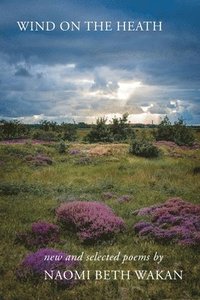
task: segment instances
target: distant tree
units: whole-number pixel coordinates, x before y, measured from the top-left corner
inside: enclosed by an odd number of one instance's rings
[[[179,145],[189,145],[189,146],[193,145],[194,141],[194,137],[191,129],[187,127],[184,123],[183,119],[178,119],[178,121],[174,123],[173,127],[174,137],[174,142],[175,142]]]
[[[27,125],[21,123],[20,121],[16,120],[9,121],[3,120],[2,119],[0,123],[1,129],[1,137],[4,138],[16,138],[25,136],[29,131],[29,129]]]
[[[178,121],[174,123],[174,125],[173,126],[166,115],[162,122],[158,125],[158,128],[155,134],[156,140],[162,140],[173,141],[179,145],[192,145],[194,142],[194,137],[192,132],[190,128],[187,127],[183,120],[184,119],[178,119]]]
[[[156,134],[156,140],[161,140],[172,141],[174,140],[173,135],[173,127],[168,117],[166,115],[164,118],[158,126],[158,128]]]
[[[126,113],[127,114],[122,114],[124,115],[120,118],[115,117],[112,119],[112,123],[110,126],[110,130],[111,134],[113,137],[114,141],[120,141],[127,140],[129,137],[134,138],[135,136],[133,129],[131,128],[129,123],[128,122],[128,114]]]
[[[58,127],[58,124],[57,123],[52,121],[51,121],[44,120],[40,121],[40,129],[44,130],[45,131],[57,131]]]
[[[92,143],[93,142],[107,142],[120,141],[124,141],[128,139],[129,138],[134,138],[135,136],[134,131],[128,122],[128,114],[125,114],[120,118],[113,117],[111,124],[108,125],[106,124],[107,120],[106,118],[98,118],[96,123],[88,134],[85,138],[88,141]]]
[[[109,126],[107,124],[106,126],[107,119],[103,117],[104,118],[98,118],[96,123],[97,124],[93,126],[91,130],[85,138],[85,139],[91,143],[100,142],[111,142],[112,140],[112,138]]]
[[[77,124],[77,128],[89,128],[92,126],[88,124],[87,124],[84,122],[80,122]]]
[[[77,137],[77,128],[76,124],[71,124],[65,123],[63,122],[60,127],[61,129],[62,135],[62,139],[65,140],[71,141],[75,141]]]

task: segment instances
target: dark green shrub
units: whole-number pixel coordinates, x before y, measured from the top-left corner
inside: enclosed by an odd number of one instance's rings
[[[56,132],[52,131],[46,131],[41,129],[37,129],[33,131],[32,138],[35,139],[46,141],[57,141],[58,139],[58,134]]]
[[[158,157],[159,153],[159,149],[150,142],[142,140],[141,141],[134,139],[136,140],[133,140],[130,146],[129,152],[132,154],[143,157],[149,158]]]
[[[55,122],[51,121],[44,120],[40,121],[40,129],[44,130],[45,131],[58,131],[58,129],[59,125]]]
[[[193,169],[193,173],[194,175],[199,174],[200,174],[200,166],[195,167]]]
[[[77,128],[75,124],[71,124],[63,123],[60,125],[60,129],[62,133],[62,139],[64,140],[71,141],[75,141],[77,138]]]
[[[128,114],[123,114],[122,118],[120,118],[114,117],[110,126],[110,132],[113,137],[113,140],[116,141],[124,141],[131,137],[131,138],[135,138],[135,135],[133,130],[128,122]]]
[[[107,119],[105,118],[98,118],[97,121],[96,125],[94,126],[85,138],[85,140],[91,143],[100,142],[112,142],[112,138],[109,127],[106,124]]]
[[[134,138],[135,136],[134,130],[133,130],[128,122],[128,114],[125,114],[120,118],[113,117],[111,124],[108,125],[106,124],[107,120],[106,118],[101,118],[97,119],[97,123],[96,124],[91,130],[85,138],[85,140],[91,143],[100,142],[115,142],[113,141],[119,142],[127,140],[129,138]]]
[[[174,140],[174,134],[173,127],[168,117],[166,115],[165,117],[158,126],[158,128],[155,134],[156,140],[175,141]]]
[[[174,137],[174,142],[181,146],[181,145],[185,145],[192,146],[194,142],[194,137],[192,132],[190,128],[186,127],[182,119],[179,119],[178,121],[174,123],[173,127]]]
[[[24,124],[17,120],[8,121],[4,120],[0,120],[0,135],[1,139],[6,139],[19,138],[26,137],[29,132],[29,128]]]
[[[173,126],[166,115],[164,119],[158,126],[158,128],[156,133],[155,134],[156,140],[161,140],[172,141],[181,146],[182,145],[186,145],[190,146],[193,145],[194,141],[194,137],[192,132],[190,128],[187,127],[182,119],[178,119],[178,121],[174,123],[174,125]]]
[[[62,154],[66,153],[66,149],[67,149],[66,145],[64,141],[61,141],[58,145],[58,151],[61,155]]]

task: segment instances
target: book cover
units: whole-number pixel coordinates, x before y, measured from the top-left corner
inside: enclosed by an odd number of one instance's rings
[[[0,250],[0,300],[58,299],[181,300],[200,299],[199,278],[200,212],[199,197],[200,151],[200,115],[199,104],[200,54],[200,2],[196,0],[149,1],[145,0],[54,0],[50,1],[28,0],[1,0],[0,5],[0,220],[1,243]]]

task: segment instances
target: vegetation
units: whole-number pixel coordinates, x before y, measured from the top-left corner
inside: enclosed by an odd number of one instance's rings
[[[185,125],[181,118],[172,125],[167,116],[164,119],[159,125],[130,124],[128,121],[128,114],[124,114],[121,118],[114,117],[110,123],[108,123],[106,117],[98,118],[95,125],[90,125],[83,122],[77,123],[64,123],[59,124],[55,122],[44,120],[37,124],[33,125],[23,124],[17,120],[12,121],[0,120],[0,140],[11,139],[18,139],[22,138],[29,139],[35,139],[45,141],[52,141],[56,142],[60,140],[72,142],[78,140],[93,143],[104,142],[108,143],[113,142],[129,142],[137,137],[137,131],[141,132],[141,130],[147,128],[154,133],[154,139],[158,140],[172,141],[180,145],[185,145],[192,146],[195,139],[193,132],[198,133],[199,127],[192,127],[190,128]],[[145,136],[142,138],[146,140]]]
[[[52,269],[55,271],[59,271],[64,270],[67,268],[73,271],[73,269],[77,268],[77,263],[73,261],[74,260],[70,258],[70,254],[67,254],[58,250],[53,249],[49,248],[42,248],[44,249],[39,249],[39,250],[26,256],[22,261],[20,265],[18,266],[16,274],[19,280],[23,281],[27,281],[30,279],[34,280],[36,283],[41,278],[43,278],[44,274],[44,270],[46,270],[50,275]],[[63,286],[66,288],[71,287],[76,284],[76,282],[73,278],[69,280],[61,280],[59,277],[56,282],[58,285]],[[56,257],[54,256],[62,258],[58,261],[56,260],[50,263],[49,262],[48,260],[44,260],[44,257]]]
[[[158,125],[158,128],[155,135],[156,136],[156,140],[161,140],[172,141],[178,144],[179,145],[193,145],[194,140],[194,136],[191,129],[187,127],[184,123],[182,119],[180,119],[172,125],[167,116],[166,116],[162,122]]]
[[[41,124],[33,125],[22,124],[19,120],[12,121],[0,120],[0,139],[29,138],[33,139],[37,139],[45,141],[57,141],[61,139],[69,141],[75,141],[77,137],[77,128],[79,128],[79,124],[61,123],[60,125],[55,122],[44,120],[39,123]],[[82,123],[80,123],[80,128],[84,128]]]
[[[106,124],[107,120],[106,118],[98,118],[96,124],[91,130],[85,138],[85,141],[87,141],[91,143],[102,142],[111,142],[112,140],[111,134],[109,128]]]
[[[58,151],[61,155],[62,154],[66,153],[67,147],[64,141],[61,141],[58,145]]]
[[[174,300],[183,299],[194,300],[200,298],[199,281],[199,210],[200,194],[199,167],[200,149],[198,142],[192,147],[181,147],[173,143],[161,143],[153,142],[152,128],[134,128],[135,136],[134,142],[142,142],[141,149],[151,149],[146,153],[153,153],[152,146],[156,145],[163,154],[155,159],[149,159],[149,154],[142,157],[129,152],[129,143],[115,143],[97,144],[79,143],[90,132],[90,128],[76,128],[78,141],[67,142],[67,151],[59,151],[63,132],[58,125],[53,128],[43,124],[43,129],[39,126],[29,127],[29,135],[38,130],[45,132],[54,132],[58,140],[52,143],[30,140],[21,144],[3,141],[0,144],[0,220],[1,236],[0,259],[0,299],[31,299],[62,299],[91,299],[91,295],[98,300],[104,299],[151,300],[169,299]],[[70,280],[63,287],[57,282],[44,280],[43,270],[51,266],[44,261],[44,255],[75,255],[94,256],[97,251],[99,255],[121,255],[119,261],[96,261],[83,259],[77,267],[71,259],[67,261],[67,266],[61,260],[59,268],[91,270],[92,274],[96,270],[130,270],[132,274],[137,270],[183,270],[183,281],[162,280],[139,280],[133,275],[129,280],[95,280],[92,275],[90,279],[81,282]],[[156,252],[164,257],[159,265],[152,259]],[[196,141],[200,142],[200,133],[196,128],[192,128]],[[151,256],[148,261],[137,260],[138,255]],[[93,243],[83,243],[86,234]],[[122,233],[118,221],[124,224]],[[122,258],[125,254],[127,259],[122,265]],[[58,263],[54,263],[53,268],[58,269]],[[104,124],[110,130],[111,124]],[[165,202],[170,198],[174,200]],[[69,207],[74,207],[69,212]]]
[[[170,240],[172,244],[173,243],[177,243],[181,245],[197,247],[200,243],[200,230],[199,226],[200,222],[200,206],[188,203],[179,198],[171,198],[163,204],[160,204],[140,209],[137,214],[141,216],[150,216],[152,222],[145,222],[141,221],[134,226],[135,231],[141,236],[146,236],[160,243],[169,243]]]
[[[130,138],[134,138],[135,134],[133,130],[128,122],[128,114],[124,114],[121,118],[114,117],[112,120],[111,124],[108,125],[106,124],[107,120],[106,118],[101,118],[97,119],[96,125],[95,125],[85,138],[85,140],[91,142],[89,143],[104,142],[120,142],[128,140]]]
[[[134,225],[142,221],[164,229],[168,222],[175,222],[173,217],[158,222],[139,214],[133,213],[144,208],[164,204],[168,198],[180,197],[188,202],[183,211],[200,202],[199,187],[199,173],[194,171],[195,167],[199,168],[200,149],[176,147],[172,149],[167,145],[159,146],[165,154],[154,160],[133,155],[128,153],[128,144],[117,144],[99,145],[108,150],[106,155],[90,154],[98,146],[91,144],[82,144],[73,142],[69,144],[69,151],[61,154],[58,151],[58,144],[42,144],[26,143],[22,145],[0,144],[1,179],[0,190],[1,261],[0,269],[1,273],[0,292],[1,299],[87,299],[93,295],[97,299],[102,299],[102,294],[105,299],[156,299],[196,299],[200,298],[199,283],[199,255],[198,248],[184,244],[179,245],[168,238],[165,244],[158,242],[158,236],[151,237],[147,235],[138,234],[138,224],[135,228],[137,232],[133,230]],[[70,289],[58,286],[40,276],[43,253],[39,252],[40,242],[46,247],[45,253],[50,254],[60,253],[78,255],[83,252],[87,255],[94,255],[97,251],[102,255],[108,254],[115,255],[120,251],[122,255],[126,254],[128,257],[140,255],[151,255],[150,260],[145,262],[127,260],[122,266],[121,261],[81,261],[81,268],[92,271],[97,269],[108,270],[122,269],[131,271],[141,269],[153,270],[158,267],[151,257],[157,252],[164,257],[158,268],[166,270],[183,269],[184,281],[151,281],[139,280],[133,277],[129,280],[96,281],[92,279],[84,282],[84,284],[70,285]],[[82,243],[70,227],[61,225],[55,218],[55,212],[62,204],[73,203],[75,201],[90,203],[94,201],[102,202],[112,209],[113,213],[124,220],[125,228],[123,233],[117,233],[114,240],[105,240],[100,238],[100,244],[96,245]],[[25,159],[25,156],[37,157],[38,153],[43,157],[51,157],[53,164],[43,164],[36,166]],[[26,234],[26,243],[16,243],[16,233]],[[86,157],[93,161],[89,164],[78,164],[79,160]],[[183,226],[187,226],[186,214],[182,216]],[[146,135],[150,134],[149,129],[142,128]],[[195,219],[191,214],[190,220],[194,226]],[[195,243],[198,237],[197,233],[193,231]],[[88,216],[84,215],[82,221],[86,222]],[[57,234],[57,226],[59,226],[59,240]],[[48,232],[53,232],[50,240]],[[93,219],[96,225],[98,220]],[[45,231],[43,228],[45,222]]]
[[[11,121],[1,120],[0,123],[0,138],[5,139],[21,137],[26,137],[29,132],[29,128],[24,124],[20,123],[21,122],[17,120]]]
[[[150,142],[146,140],[140,140],[134,139],[131,143],[129,151],[132,154],[143,157],[150,158],[158,157],[159,153],[160,153],[159,149]]]
[[[57,210],[57,217],[59,221],[65,224],[68,228],[71,227],[77,234],[81,241],[86,242],[91,242],[100,241],[105,239],[109,239],[115,234],[123,230],[124,228],[124,221],[120,218],[115,215],[109,207],[104,204],[97,202],[74,201],[70,203],[63,203]]]

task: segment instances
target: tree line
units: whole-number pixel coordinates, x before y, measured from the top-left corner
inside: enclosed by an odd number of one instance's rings
[[[118,118],[114,117],[110,122],[104,117],[98,118],[95,125],[83,123],[85,122],[75,123],[64,123],[59,124],[56,122],[46,120],[42,120],[39,124],[24,124],[17,120],[7,121],[9,120],[0,120],[0,139],[30,138],[35,139],[54,141],[62,140],[71,142],[76,140],[78,137],[77,131],[81,129],[87,129],[87,133],[83,136],[83,141],[91,143],[104,142],[124,142],[137,139],[135,126],[128,121],[128,114],[125,114]],[[194,137],[192,129],[186,126],[182,118],[172,124],[166,115],[159,125],[147,126],[152,129],[152,135],[157,140],[163,140],[172,141],[179,145],[192,145],[194,142]],[[138,126],[138,128],[142,128],[146,125]],[[141,140],[146,140],[144,136]]]

